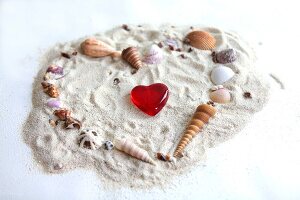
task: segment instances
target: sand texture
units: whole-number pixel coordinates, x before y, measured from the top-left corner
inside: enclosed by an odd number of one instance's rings
[[[172,153],[197,106],[202,103],[206,103],[209,99],[210,88],[214,85],[210,79],[211,70],[218,65],[212,61],[211,51],[205,51],[192,48],[192,52],[188,52],[190,46],[182,43],[184,36],[191,31],[190,26],[182,27],[173,27],[166,25],[159,27],[144,25],[140,27],[132,25],[130,31],[124,30],[121,26],[104,33],[98,33],[93,36],[119,50],[132,46],[137,47],[141,54],[152,44],[162,42],[163,60],[160,64],[146,64],[137,71],[121,59],[108,57],[100,58],[90,58],[81,53],[80,44],[89,36],[65,43],[57,44],[48,50],[42,58],[40,64],[40,70],[33,84],[32,109],[24,125],[23,136],[26,143],[31,147],[34,158],[47,173],[61,173],[77,168],[84,168],[94,170],[106,185],[114,185],[138,188],[145,188],[157,185],[164,185],[180,174],[187,173],[204,159],[206,149],[210,148],[231,138],[241,130],[256,112],[260,111],[267,102],[269,87],[263,76],[258,73],[255,67],[255,56],[252,48],[235,33],[227,32],[214,28],[193,26],[194,28],[208,31],[217,39],[216,51],[231,48],[235,49],[238,57],[236,61],[225,66],[230,67],[235,73],[234,77],[223,85],[231,92],[232,102],[224,105],[216,104],[217,111],[216,115],[196,138],[185,148],[185,156],[174,163],[158,161],[155,157],[156,152]],[[143,162],[115,149],[108,151],[102,147],[96,150],[91,150],[79,147],[77,138],[80,132],[76,129],[65,130],[61,124],[53,128],[48,122],[53,116],[53,109],[45,105],[49,98],[43,91],[41,85],[45,71],[50,64],[56,64],[62,66],[67,76],[55,81],[61,93],[59,98],[62,102],[62,107],[70,109],[73,116],[82,122],[82,128],[90,128],[97,131],[102,142],[109,140],[113,141],[117,137],[125,137],[147,151],[156,162],[156,166]],[[166,105],[159,114],[154,117],[147,116],[132,104],[130,98],[130,90],[137,85],[147,85],[159,82],[166,84],[170,92],[170,96]],[[171,51],[164,41],[170,38],[175,39],[181,51]],[[61,52],[71,53],[78,50],[77,55],[68,59],[61,56]],[[253,99],[247,99],[243,97],[244,92],[251,92]],[[119,83],[114,82],[115,78],[119,78]],[[187,56],[182,59],[181,54]]]

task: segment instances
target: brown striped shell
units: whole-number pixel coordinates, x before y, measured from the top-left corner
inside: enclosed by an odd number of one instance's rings
[[[133,47],[129,47],[125,49],[122,52],[122,58],[126,61],[133,67],[137,69],[138,69],[142,66],[142,62],[140,58],[140,56],[138,52],[137,48]]]
[[[198,106],[194,115],[184,133],[174,153],[174,157],[176,157],[181,154],[184,149],[187,145],[192,139],[192,138],[196,136],[206,123],[208,123],[209,119],[215,115],[216,113],[216,109],[211,105],[205,104],[203,104]]]
[[[210,33],[203,31],[192,31],[186,36],[184,42],[196,48],[203,50],[211,50],[211,49],[215,48],[216,44],[216,40]]]

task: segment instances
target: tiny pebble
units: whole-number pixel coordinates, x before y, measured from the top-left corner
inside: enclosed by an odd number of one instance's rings
[[[130,31],[129,27],[127,26],[129,25],[123,24],[122,27],[124,30],[129,31]]]
[[[179,55],[184,59],[188,58],[183,54]]]
[[[114,144],[110,141],[105,141],[104,144],[105,149],[108,150],[112,150],[114,146]]]
[[[246,92],[242,95],[246,98],[252,98],[252,96],[250,92]]]
[[[71,58],[70,55],[64,52],[61,52],[61,56],[66,58],[69,59]]]
[[[119,78],[115,78],[113,82],[114,85],[118,85],[120,82]]]
[[[194,50],[190,47],[188,50],[189,53],[193,51]]]
[[[161,49],[163,46],[162,42],[159,42],[158,45]]]

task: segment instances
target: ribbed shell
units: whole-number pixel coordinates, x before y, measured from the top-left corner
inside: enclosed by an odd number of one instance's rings
[[[140,56],[137,49],[134,47],[129,47],[127,48],[122,51],[122,58],[126,61],[133,67],[137,69],[138,69],[142,66],[142,62],[140,58]]]
[[[221,88],[211,92],[210,95],[210,99],[214,102],[223,104],[228,103],[230,102],[231,98],[230,92],[225,88]]]
[[[103,57],[107,56],[118,57],[122,54],[121,53],[113,49],[112,47],[105,43],[94,38],[89,38],[82,42],[81,44],[81,48],[84,54],[91,57]]]
[[[184,149],[187,145],[192,139],[192,138],[196,136],[206,123],[208,123],[209,119],[215,115],[216,111],[216,109],[212,106],[207,104],[203,104],[199,106],[198,106],[194,115],[184,133],[174,153],[174,157],[176,157],[180,154],[181,154]]]
[[[115,146],[118,150],[122,151],[136,158],[145,162],[147,162],[151,164],[155,165],[155,163],[149,155],[144,149],[142,149],[130,141],[126,139],[116,139],[114,142]]]
[[[216,39],[209,33],[204,31],[192,31],[187,35],[185,39],[185,43],[187,43],[196,48],[204,50],[210,50],[214,48],[215,48],[216,43]]]

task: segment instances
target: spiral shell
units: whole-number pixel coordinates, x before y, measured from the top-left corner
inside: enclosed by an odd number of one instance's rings
[[[152,44],[145,54],[144,59],[143,57],[143,62],[147,63],[148,64],[158,64],[162,61],[163,57],[162,51],[158,46],[154,44],[153,46]]]
[[[53,98],[57,98],[59,96],[59,92],[57,87],[55,85],[45,81],[44,81],[40,84],[42,84],[43,89],[45,93],[49,95],[49,96]]]
[[[217,63],[225,64],[234,62],[237,58],[237,55],[235,50],[233,49],[225,49],[227,50],[223,50],[219,52],[213,52],[212,57],[214,62]]]
[[[176,157],[180,154],[181,154],[184,149],[187,145],[192,139],[192,138],[196,136],[205,124],[208,123],[209,119],[215,115],[216,111],[216,109],[212,106],[207,104],[203,104],[198,106],[194,115],[182,137],[174,153],[174,157]]]
[[[84,54],[88,56],[97,58],[100,57],[110,56],[114,57],[118,57],[121,55],[119,51],[114,50],[112,47],[105,43],[101,41],[94,38],[89,38],[82,42],[81,44],[81,48]]]
[[[126,61],[133,67],[137,69],[138,69],[142,66],[142,62],[139,55],[137,48],[133,47],[129,47],[125,49],[122,52],[122,58]]]
[[[216,44],[216,40],[210,33],[203,31],[191,31],[186,37],[184,41],[185,43],[189,44],[194,47],[199,49],[206,50],[210,50],[214,48],[215,48]]]
[[[59,118],[61,120],[65,120],[70,117],[71,113],[72,112],[64,108],[56,110],[52,113]]]
[[[122,151],[136,158],[145,162],[147,162],[151,164],[155,165],[155,163],[149,155],[144,149],[142,149],[133,143],[126,139],[116,139],[114,142],[115,146],[118,150]]]

